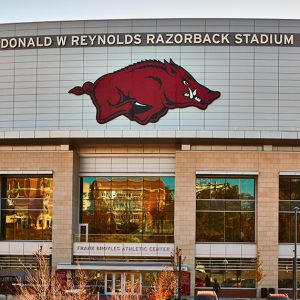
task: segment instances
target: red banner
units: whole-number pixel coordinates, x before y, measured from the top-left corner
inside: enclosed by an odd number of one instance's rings
[[[190,273],[186,271],[182,271],[181,278],[181,295],[184,296],[190,296]]]

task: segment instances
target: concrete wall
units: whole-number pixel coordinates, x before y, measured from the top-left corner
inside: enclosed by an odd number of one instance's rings
[[[300,172],[300,167],[298,163],[300,158],[300,153],[268,152],[261,151],[255,152],[240,152],[230,151],[226,152],[216,151],[176,151],[176,195],[175,218],[175,242],[177,246],[183,250],[183,254],[187,257],[186,263],[188,263],[193,270],[195,263],[195,234],[196,214],[195,183],[196,171],[212,170],[213,171],[258,171],[256,202],[256,239],[257,249],[260,254],[265,276],[258,287],[278,287],[278,220],[279,198],[279,172]]]
[[[8,173],[13,173],[20,174],[21,170],[23,175],[32,174],[28,176],[33,176],[34,172],[53,171],[54,192],[53,195],[53,216],[52,239],[52,261],[54,266],[59,262],[71,262],[72,256],[72,239],[73,229],[78,223],[78,214],[79,188],[76,184],[78,181],[76,172],[76,154],[72,151],[24,151],[0,152],[0,169],[3,174]]]

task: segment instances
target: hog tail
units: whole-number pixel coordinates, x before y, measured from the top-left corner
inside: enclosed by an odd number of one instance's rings
[[[91,95],[94,89],[94,86],[92,82],[85,82],[82,87],[78,86],[75,87],[69,90],[69,94],[70,93],[77,95],[82,95],[84,94]]]

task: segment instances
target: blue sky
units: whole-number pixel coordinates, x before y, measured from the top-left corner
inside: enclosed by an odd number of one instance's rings
[[[26,22],[41,21],[74,20],[93,19],[156,18],[261,18],[276,19],[280,18],[287,19],[298,19],[300,16],[300,0],[193,0],[90,0],[0,0],[1,7],[0,14],[0,23]]]

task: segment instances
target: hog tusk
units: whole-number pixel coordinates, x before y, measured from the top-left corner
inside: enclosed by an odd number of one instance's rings
[[[197,92],[197,89],[195,89],[193,93],[193,96],[196,96]]]
[[[189,95],[190,99],[193,99],[194,98],[192,90],[189,88],[188,87],[189,91]]]
[[[138,102],[136,102],[133,104],[140,106],[148,106],[143,104],[142,104]]]

